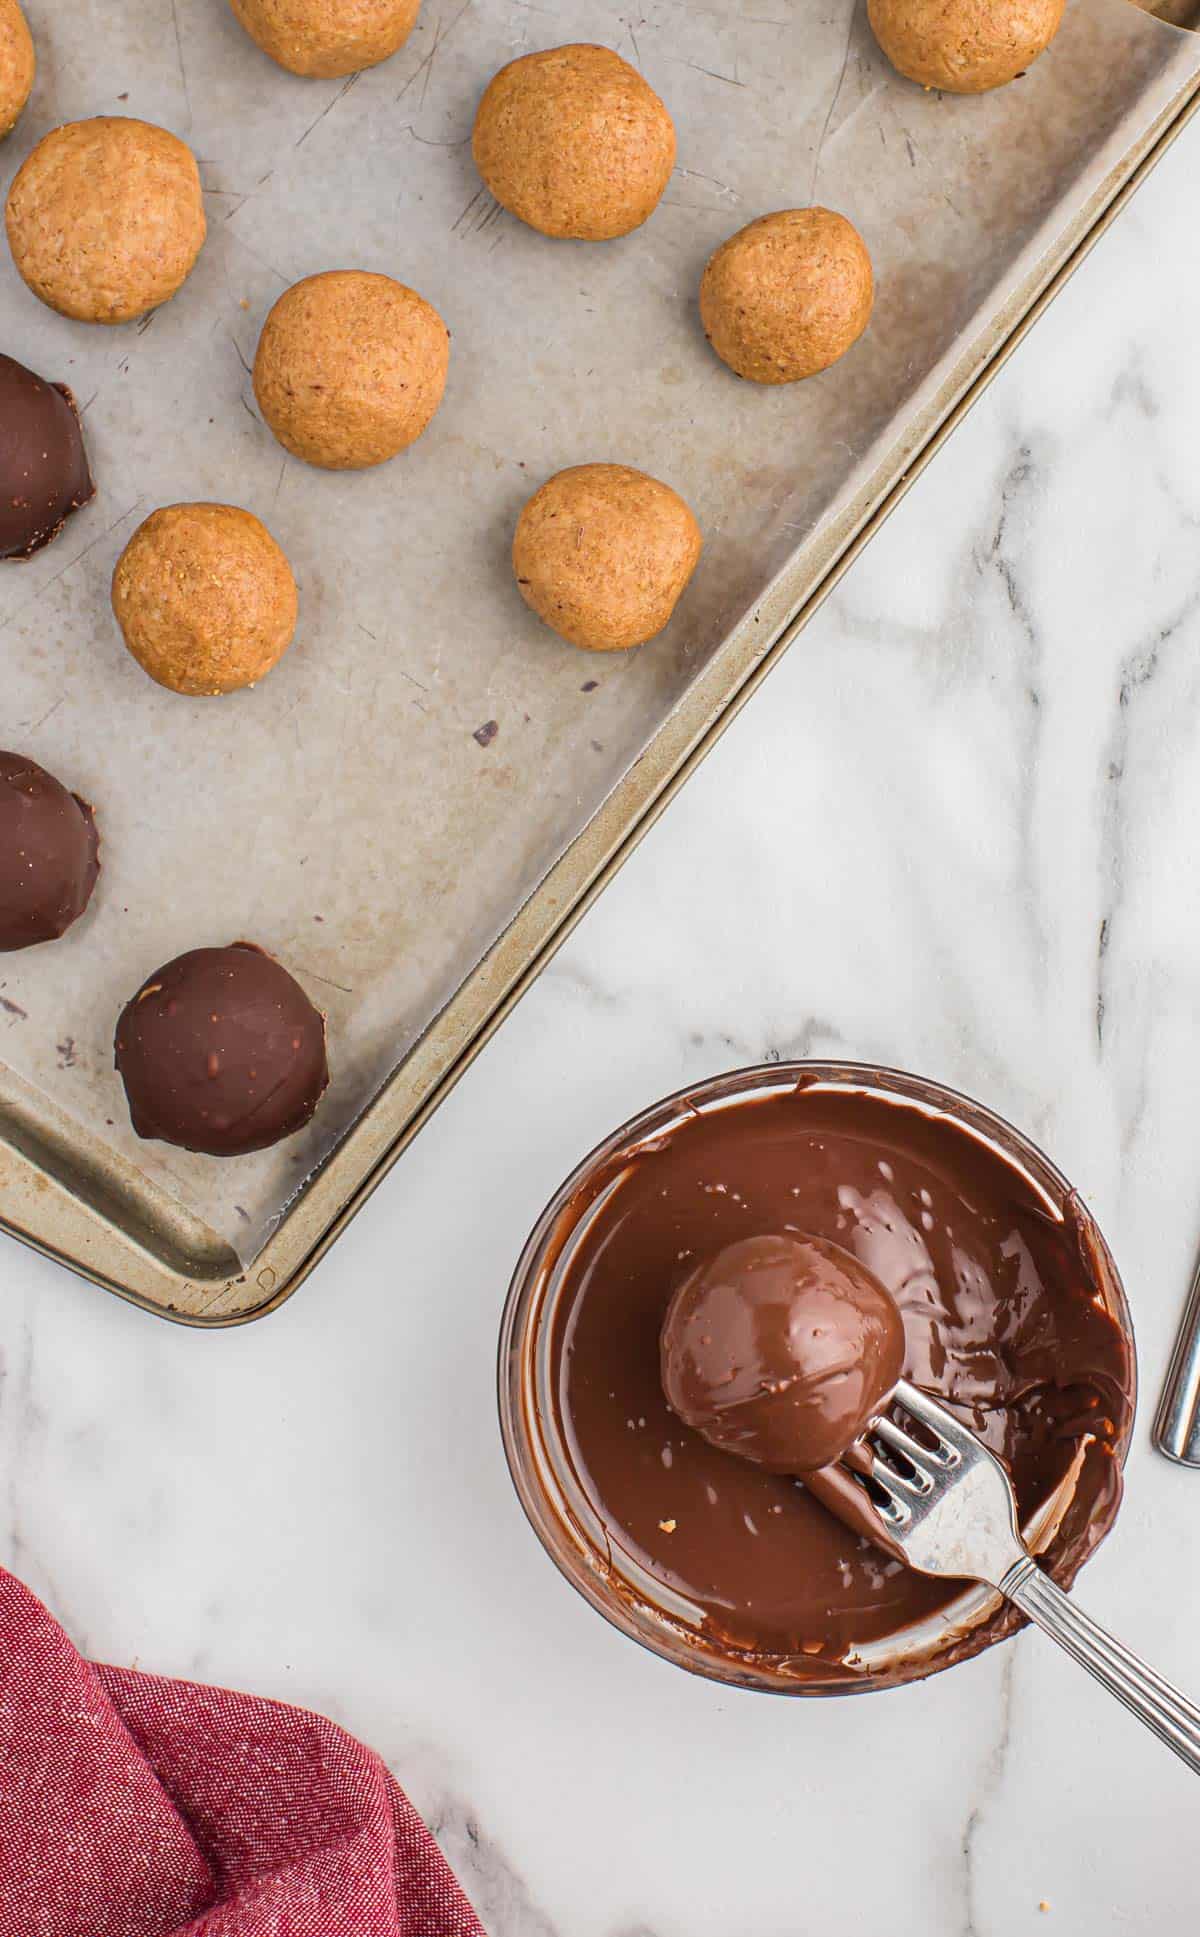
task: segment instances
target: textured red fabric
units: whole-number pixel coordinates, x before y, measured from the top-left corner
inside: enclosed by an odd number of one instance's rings
[[[482,1929],[427,1829],[377,1755],[319,1716],[259,1698],[86,1663],[48,1612],[15,1578],[0,1571],[0,1937],[483,1937]]]

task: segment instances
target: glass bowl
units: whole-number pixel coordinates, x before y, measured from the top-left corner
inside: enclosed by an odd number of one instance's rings
[[[893,1097],[945,1117],[995,1146],[1056,1209],[1070,1199],[1094,1260],[1097,1295],[1134,1353],[1129,1310],[1115,1265],[1098,1227],[1060,1172],[1030,1140],[979,1103],[933,1082],[900,1071],[854,1063],[803,1062],[768,1064],[730,1072],[678,1092],[633,1117],[595,1148],[560,1186],[538,1221],[517,1264],[502,1320],[498,1372],[500,1420],[506,1457],[521,1505],[544,1547],[566,1579],[614,1627],[669,1662],[696,1674],[751,1690],[798,1695],[859,1693],[920,1678],[982,1651],[1023,1624],[992,1589],[973,1585],[937,1614],[857,1651],[855,1668],[798,1673],[786,1657],[741,1652],[707,1637],[687,1604],[610,1543],[574,1471],[557,1426],[557,1409],[551,1397],[553,1317],[576,1243],[603,1215],[619,1176],[620,1160],[667,1134],[684,1116],[794,1089],[800,1083]],[[1035,1554],[1050,1549],[1072,1498],[1079,1461],[1023,1525],[1026,1541]],[[1114,1452],[1123,1467],[1132,1425],[1132,1412]]]

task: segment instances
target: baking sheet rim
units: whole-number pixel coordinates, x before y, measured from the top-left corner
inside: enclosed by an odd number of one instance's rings
[[[204,1282],[154,1256],[114,1219],[86,1211],[92,1244],[69,1249],[54,1240],[59,1180],[0,1132],[0,1144],[17,1168],[17,1189],[28,1179],[47,1202],[43,1227],[17,1221],[4,1204],[13,1193],[0,1179],[0,1231],[151,1314],[204,1329],[249,1323],[279,1308],[304,1282],[772,669],[774,667],[1200,107],[1198,73],[1112,173],[1096,198],[1066,231],[1054,256],[1030,273],[1018,310],[995,319],[993,341],[980,345],[978,368],[945,403],[940,398],[912,452],[857,517],[849,517],[824,568],[806,589],[802,580],[761,650],[752,650],[734,684],[695,721],[691,715],[706,677],[703,673],[662,729],[406,1057],[343,1141],[300,1192],[263,1249],[243,1273]],[[161,1276],[159,1298],[118,1276],[135,1254]],[[749,638],[762,615],[750,613],[730,639]],[[193,1309],[174,1302],[189,1291],[200,1294]]]

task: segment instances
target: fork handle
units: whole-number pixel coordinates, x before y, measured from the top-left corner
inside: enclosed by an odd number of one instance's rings
[[[1195,1772],[1200,1774],[1200,1710],[1084,1613],[1030,1557],[1023,1557],[998,1584],[1005,1596],[1065,1650],[1140,1719]]]

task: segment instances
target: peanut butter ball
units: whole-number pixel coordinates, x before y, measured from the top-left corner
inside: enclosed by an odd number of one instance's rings
[[[721,244],[707,263],[700,286],[700,313],[705,333],[717,355],[740,376],[766,385],[792,382],[825,370],[849,349],[867,326],[873,303],[873,278],[870,258],[860,235],[845,217],[817,206],[771,213],[754,221]]]
[[[622,236],[644,223],[658,204],[676,161],[676,132],[667,108],[636,70],[607,47],[574,44],[516,59],[496,73],[481,99],[473,129],[473,155],[481,177],[496,200],[530,226],[551,237],[600,240]]]
[[[229,0],[235,17],[260,47],[281,66],[300,76],[326,78],[340,77],[380,63],[396,52],[408,37],[418,14],[419,0]]]
[[[546,482],[523,507],[512,547],[513,568],[523,597],[540,619],[571,644],[597,651],[625,650],[655,637],[667,624],[698,562],[703,542],[691,509],[672,489],[640,471],[620,465],[595,463],[562,470]]]
[[[206,236],[206,224],[197,163],[188,147],[165,129],[135,119],[104,117],[59,126],[41,140],[23,164],[10,188],[6,214],[8,237],[16,267],[32,291],[50,307],[76,320],[116,325],[136,318],[172,297],[190,273]]]
[[[243,509],[216,503],[176,504],[153,512],[133,535],[117,563],[112,584],[113,609],[131,654],[155,682],[187,696],[215,696],[253,685],[274,666],[292,641],[298,615],[297,587],[284,552],[257,518]]]
[[[10,132],[26,105],[34,83],[36,68],[34,44],[26,21],[17,0],[0,0],[0,139]]]
[[[984,92],[1014,80],[1046,49],[1060,28],[1065,0],[868,0],[868,18],[881,48],[898,72],[927,88],[962,93]]]
[[[437,311],[414,291],[382,274],[335,270],[307,278],[283,292],[268,316],[259,340],[252,376],[262,415],[281,445],[312,465],[333,469],[365,469],[392,458],[422,435],[440,404],[448,370],[449,332]]]

